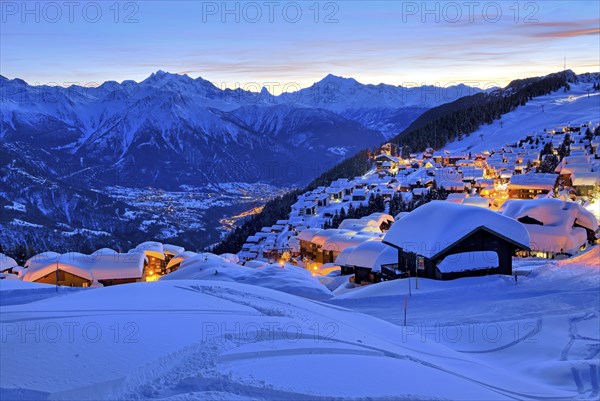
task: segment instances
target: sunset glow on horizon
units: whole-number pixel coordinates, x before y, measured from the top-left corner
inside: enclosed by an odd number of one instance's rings
[[[562,70],[566,57],[566,66],[578,73],[600,71],[598,58],[600,35],[599,3],[590,1],[484,2],[370,2],[367,11],[361,4],[350,2],[109,2],[82,2],[75,6],[59,2],[9,2],[2,2],[1,74],[9,78],[21,78],[31,84],[67,84],[96,85],[108,80],[142,80],[158,70],[205,78],[220,87],[243,87],[248,83],[308,86],[330,73],[355,79],[362,83],[446,85],[461,82],[503,86],[514,79],[542,75]]]

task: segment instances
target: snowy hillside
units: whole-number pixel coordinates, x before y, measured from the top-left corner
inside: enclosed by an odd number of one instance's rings
[[[379,400],[418,399],[470,399],[475,400],[587,398],[595,395],[589,367],[597,365],[599,270],[584,260],[575,260],[570,265],[521,262],[518,286],[511,277],[492,276],[441,282],[422,280],[408,302],[408,326],[402,327],[402,313],[408,282],[404,279],[352,290],[324,304],[257,286],[221,281],[173,280],[132,284],[66,293],[62,288],[59,295],[30,303],[39,287],[17,287],[8,282],[0,282],[3,299],[10,299],[10,306],[2,306],[3,351],[0,356],[3,372],[0,381],[2,399],[74,399],[247,400],[251,399],[322,400],[338,397]],[[38,341],[33,330],[25,336],[23,326],[38,328]]]
[[[599,365],[600,311],[600,248],[596,246],[579,256],[557,262],[540,259],[515,259],[514,267],[519,279],[508,276],[492,276],[460,279],[449,282],[419,279],[418,291],[412,278],[412,294],[408,302],[408,336],[423,340],[423,346],[431,344],[443,344],[464,355],[475,357],[479,362],[489,364],[500,370],[505,369],[534,383],[545,383],[555,388],[554,399],[558,398],[561,391],[570,392],[569,398],[585,399],[597,397],[599,391],[597,378]],[[395,280],[358,289],[340,288],[333,304],[362,312],[399,325],[403,324],[404,315],[401,307],[408,294],[408,280]]]
[[[590,116],[600,116],[600,93],[592,90],[593,82],[570,83],[571,89],[567,92],[560,90],[547,95],[532,99],[526,105],[518,107],[515,111],[506,114],[489,125],[484,125],[480,129],[459,141],[451,142],[443,148],[452,152],[474,152],[489,151],[509,143],[513,143],[530,134],[538,133],[545,127],[548,132],[554,129],[561,129],[571,123],[576,124],[587,122]]]

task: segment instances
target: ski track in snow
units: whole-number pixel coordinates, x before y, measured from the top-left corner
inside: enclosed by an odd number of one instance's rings
[[[224,391],[238,395],[263,399],[294,400],[329,400],[334,399],[329,396],[322,397],[311,394],[305,394],[281,390],[228,380],[225,386],[221,378],[213,378],[201,376],[188,377],[190,361],[192,372],[198,366],[215,366],[217,360],[235,361],[241,359],[255,359],[299,355],[305,355],[306,353],[328,355],[345,353],[337,348],[315,350],[311,349],[298,349],[293,352],[285,349],[268,352],[259,352],[239,354],[235,354],[226,358],[218,358],[213,354],[209,358],[204,350],[189,357],[177,368],[169,374],[174,377],[174,381],[167,381],[162,383],[162,389],[153,386],[151,391],[147,388],[138,389],[135,393],[126,395],[125,399],[130,397],[134,398],[139,395],[156,397],[172,396],[186,393],[204,391]],[[357,346],[363,348],[363,352],[353,351],[345,351],[349,355],[373,355],[390,357],[400,359],[407,359],[431,368],[447,373],[488,388],[501,395],[510,397],[516,400],[525,398],[542,400],[563,399],[554,397],[536,397],[529,394],[515,392],[508,389],[490,385],[457,373],[438,365],[405,355],[395,353],[376,347],[363,344]],[[358,397],[357,400],[367,399],[372,400],[415,399],[412,395],[400,397]],[[335,343],[356,346],[356,344],[345,341],[333,340]],[[331,339],[323,338],[321,339],[332,341]],[[306,338],[313,340],[313,336]],[[197,362],[200,357],[201,363]],[[182,381],[181,377],[186,377]]]

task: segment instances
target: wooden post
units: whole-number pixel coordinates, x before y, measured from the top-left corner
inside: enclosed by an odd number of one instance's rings
[[[57,259],[56,266],[55,276],[56,282],[56,292],[58,292],[58,275],[59,277],[58,271],[59,263],[58,265],[58,261]]]
[[[397,271],[400,272],[401,266],[401,259],[402,261],[401,253],[401,249],[399,248],[397,248],[398,263],[397,264]]]
[[[416,255],[417,261],[416,266],[415,273],[416,289],[418,289],[418,280],[419,262],[419,257],[420,256]]]

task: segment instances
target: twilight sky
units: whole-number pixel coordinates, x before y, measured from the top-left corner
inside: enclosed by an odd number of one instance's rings
[[[33,84],[98,84],[107,80],[142,80],[158,69],[207,79],[220,86],[243,86],[277,82],[281,86],[293,83],[303,87],[319,80],[328,73],[353,77],[364,83],[413,84],[447,84],[457,82],[504,85],[513,79],[556,72],[563,68],[563,57],[567,56],[567,67],[579,73],[600,70],[600,1],[456,1],[452,2],[392,1],[373,2],[343,1],[274,1],[238,2],[206,1],[132,1],[24,2],[1,0],[0,73],[9,78],[19,77]]]

